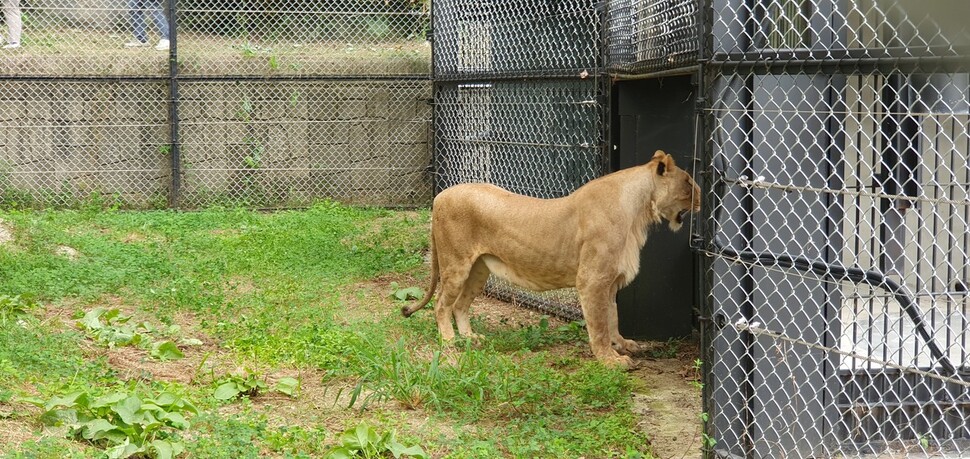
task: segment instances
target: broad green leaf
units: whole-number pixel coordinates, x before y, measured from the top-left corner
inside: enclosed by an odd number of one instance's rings
[[[99,397],[90,403],[90,408],[99,408],[106,407],[125,399],[128,395],[123,392],[114,392],[109,394]]]
[[[141,450],[137,445],[130,443],[127,437],[124,442],[115,446],[105,450],[106,456],[111,459],[127,458]]]
[[[300,384],[298,380],[294,378],[288,377],[284,377],[279,380],[276,385],[276,390],[287,395],[291,396],[295,396],[299,388]]]
[[[360,423],[355,430],[355,436],[360,449],[364,449],[369,445],[375,445],[379,443],[380,438],[374,429],[366,423]]]
[[[194,404],[189,401],[185,399],[180,399],[173,407],[178,406],[182,411],[189,412],[195,414],[199,414],[199,410]]]
[[[43,424],[50,426],[71,425],[78,423],[78,413],[76,409],[72,408],[68,408],[66,409],[56,409],[47,411],[41,415],[40,420]]]
[[[59,397],[54,397],[45,404],[45,409],[50,410],[55,407],[61,406],[65,407],[69,407],[77,405],[83,406],[87,406],[88,397],[86,393],[78,391]]]
[[[353,459],[357,457],[354,452],[355,450],[348,449],[347,447],[339,447],[329,451],[324,457],[324,459]]]
[[[218,386],[214,393],[214,397],[219,400],[228,400],[234,398],[241,392],[235,382],[229,381]]]
[[[173,404],[179,400],[177,396],[169,392],[162,392],[155,398],[154,402],[158,405],[167,407]]]
[[[411,287],[395,290],[393,295],[396,299],[400,301],[404,301],[410,299],[416,300],[421,299],[424,294],[424,292],[421,288],[417,287]]]
[[[340,439],[340,444],[344,447],[355,451],[363,449],[363,448],[366,443],[361,443],[361,442],[353,429],[345,432],[341,434]],[[365,440],[366,442],[366,435]]]
[[[180,351],[175,343],[171,341],[164,341],[152,345],[151,355],[161,360],[173,360],[183,358],[184,354]]]
[[[151,411],[140,410],[139,414],[141,417],[139,423],[142,427],[143,430],[147,431],[161,426],[162,424]]]
[[[185,451],[185,447],[182,441],[172,441],[171,444],[173,452],[173,456],[176,457]]]
[[[101,329],[103,325],[100,320],[100,317],[105,313],[104,309],[100,308],[96,308],[87,312],[79,322],[86,328],[93,330]]]
[[[140,409],[143,411],[166,411],[162,407],[156,404],[152,399],[148,401],[143,401]]]
[[[395,458],[399,458],[403,456],[409,456],[418,459],[429,459],[429,457],[425,451],[420,447],[418,445],[407,447],[395,441],[391,441],[386,444],[387,448]]]
[[[98,418],[84,423],[81,426],[81,435],[84,439],[91,440],[95,440],[103,437],[105,432],[118,428],[116,426],[105,419]]]
[[[30,396],[31,397],[15,397],[14,400],[31,404],[40,407],[44,407],[47,401],[42,399],[38,397],[34,397]]]
[[[124,444],[119,444],[109,448],[105,449],[105,456],[110,459],[116,459],[124,457],[124,453],[125,449],[128,445],[127,443],[122,443]]]
[[[158,459],[172,459],[174,453],[172,444],[167,441],[161,440],[155,440],[150,443],[152,447],[155,451],[155,457]]]
[[[189,423],[181,414],[174,412],[169,412],[161,416],[160,419],[164,421],[168,421],[169,424],[176,428],[181,429],[185,429],[189,427]]]
[[[121,324],[127,322],[130,318],[130,317],[122,315],[120,309],[116,308],[113,308],[108,310],[104,313],[103,317],[106,323],[113,324]]]
[[[116,444],[124,442],[128,438],[128,434],[124,433],[119,429],[114,429],[103,433],[100,438],[94,438],[97,440],[102,438],[108,440],[109,444]]]
[[[133,425],[140,422],[144,417],[138,413],[141,406],[141,399],[133,395],[112,405],[112,409],[126,424]]]
[[[192,338],[186,338],[181,340],[180,339],[180,343],[185,346],[200,346],[204,344],[204,342],[198,339]]]

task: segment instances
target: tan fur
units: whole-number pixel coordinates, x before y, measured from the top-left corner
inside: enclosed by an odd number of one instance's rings
[[[683,211],[697,211],[700,207],[700,191],[688,174],[675,165],[670,155],[658,150],[647,164],[619,171],[591,181],[568,196],[556,199],[539,199],[515,194],[490,184],[464,184],[451,187],[438,194],[433,203],[431,241],[432,285],[423,301],[401,310],[407,316],[424,307],[431,299],[440,280],[441,292],[434,308],[441,337],[446,341],[454,338],[453,317],[462,336],[476,338],[470,328],[469,305],[480,294],[490,273],[504,278],[521,287],[539,291],[570,287],[577,287],[593,353],[602,361],[629,367],[633,362],[627,355],[638,349],[636,343],[619,335],[615,299],[617,290],[629,284],[639,271],[640,252],[646,241],[649,228],[665,219],[675,232],[681,226],[678,215]]]

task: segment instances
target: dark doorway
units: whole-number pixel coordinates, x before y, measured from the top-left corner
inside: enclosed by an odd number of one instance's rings
[[[695,111],[694,107],[696,86],[692,82],[692,77],[688,75],[618,82],[614,87],[613,144],[612,167],[617,170],[645,163],[651,158],[656,150],[662,150],[674,156],[677,165],[692,173],[693,165]],[[694,256],[689,248],[689,219],[678,233],[673,233],[667,227],[656,228],[652,231],[641,254],[641,270],[633,283],[620,291],[617,298],[620,331],[624,336],[642,339],[662,340],[690,335],[693,326],[692,315],[695,299],[694,290]]]

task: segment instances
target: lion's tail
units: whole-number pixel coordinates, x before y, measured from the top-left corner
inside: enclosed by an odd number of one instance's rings
[[[404,306],[401,311],[404,317],[409,317],[417,311],[423,308],[429,303],[437,288],[437,285],[439,281],[439,273],[437,255],[434,240],[434,224],[432,224],[429,243],[430,247],[431,267],[431,285],[425,296],[421,301],[410,306]]]

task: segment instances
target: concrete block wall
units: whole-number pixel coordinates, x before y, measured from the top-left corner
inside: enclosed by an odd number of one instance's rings
[[[338,80],[330,81],[194,81],[179,83],[179,147],[183,166],[177,204],[186,208],[218,203],[264,207],[297,206],[326,198],[355,203],[397,206],[428,205],[432,190],[426,168],[431,159],[429,133],[431,85],[428,81]],[[69,205],[94,193],[113,196],[129,207],[164,206],[172,189],[168,82],[93,81],[89,82],[7,81],[0,83],[0,203],[14,199],[42,205]]]

